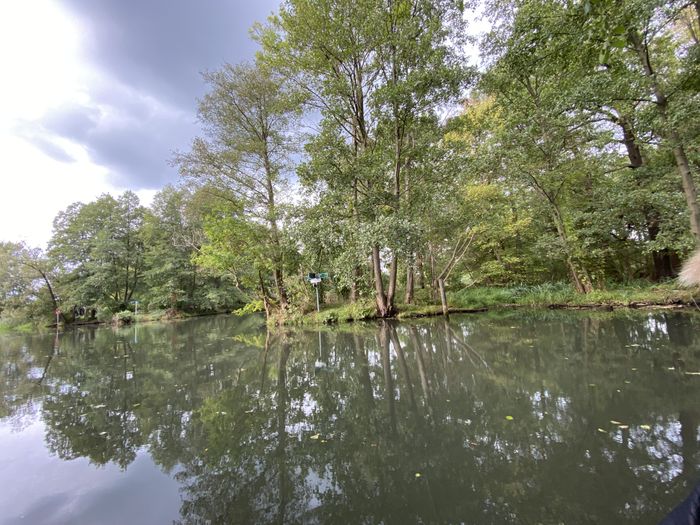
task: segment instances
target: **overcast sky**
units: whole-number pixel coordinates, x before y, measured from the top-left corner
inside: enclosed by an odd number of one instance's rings
[[[203,95],[205,87],[199,73],[222,65],[252,59],[257,46],[249,39],[248,30],[255,21],[263,21],[278,6],[277,0],[1,0],[0,5],[0,63],[4,69],[0,92],[0,150],[2,157],[0,196],[0,240],[24,241],[42,248],[50,236],[53,217],[72,202],[88,202],[106,191],[116,195],[128,188],[137,192],[146,205],[155,192],[169,182],[177,181],[177,171],[167,164],[174,150],[187,148],[198,131],[195,114],[197,98]]]

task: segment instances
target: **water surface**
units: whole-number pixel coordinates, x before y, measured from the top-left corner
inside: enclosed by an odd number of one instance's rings
[[[215,317],[121,329],[83,329],[51,335],[0,338],[0,523],[62,524],[123,523],[452,523],[497,524],[655,523],[685,496],[699,475],[700,316],[693,312],[628,312],[618,313],[513,312],[423,320],[417,322],[357,324],[326,329],[265,331],[258,318]]]

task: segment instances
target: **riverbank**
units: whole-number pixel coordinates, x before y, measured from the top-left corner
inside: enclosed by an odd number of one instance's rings
[[[541,285],[505,287],[475,287],[448,294],[449,313],[476,313],[488,310],[516,308],[583,309],[611,310],[621,308],[677,308],[698,307],[700,296],[696,297],[698,291],[679,288],[674,282],[652,284],[640,282],[621,286],[612,286],[604,290],[597,290],[588,294],[579,294],[565,283],[549,283]],[[310,325],[344,323],[377,319],[373,302],[347,304],[323,305],[320,312],[297,313],[271,316],[268,323],[278,325]],[[416,318],[442,315],[442,306],[427,301],[423,304],[410,305],[400,304],[394,317],[398,319]]]

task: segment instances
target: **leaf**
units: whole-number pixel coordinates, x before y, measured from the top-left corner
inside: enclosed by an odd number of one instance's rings
[[[607,431],[601,428],[597,428],[597,431],[603,433],[607,434]]]
[[[626,45],[626,40],[623,38],[615,38],[610,41],[611,45],[616,48],[620,49],[625,47]]]
[[[310,435],[310,439],[314,440],[318,440],[320,436],[320,434],[318,433],[316,434],[315,434],[311,436]]]
[[[643,424],[638,427],[644,430],[651,430],[651,426],[650,425]]]
[[[416,478],[419,478],[423,475],[419,472],[416,472],[415,475]]]
[[[626,425],[622,424],[618,426],[619,429],[624,430],[628,429],[629,427],[629,425]]]
[[[700,372],[685,372],[685,375],[694,376],[700,376]]]
[[[506,417],[505,415],[505,419],[509,421],[511,421],[515,418],[514,417],[510,415],[507,415]]]
[[[618,421],[614,420],[610,420],[610,423],[614,425],[621,425],[622,423]]]

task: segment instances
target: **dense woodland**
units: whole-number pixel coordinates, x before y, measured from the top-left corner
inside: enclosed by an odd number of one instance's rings
[[[45,251],[13,243],[0,243],[0,316],[41,317],[60,307],[67,322],[73,320],[74,305],[103,317],[130,307],[136,299],[144,308],[183,312],[226,311],[246,305],[269,313],[313,310],[313,290],[303,277],[309,272],[326,271],[332,278],[323,284],[326,301],[373,303],[380,317],[393,316],[399,303],[433,302],[464,287],[565,282],[582,294],[617,283],[671,279],[700,239],[700,211],[696,191],[700,159],[700,2],[683,0],[490,1],[481,6],[491,27],[479,40],[480,64],[469,65],[471,7],[451,0],[286,0],[269,20],[251,30],[261,49],[254,62],[226,66],[203,75],[209,90],[197,107],[203,130],[189,150],[176,153],[171,160],[182,175],[179,184],[162,189],[148,209],[130,192],[73,205],[55,217],[52,239]]]

